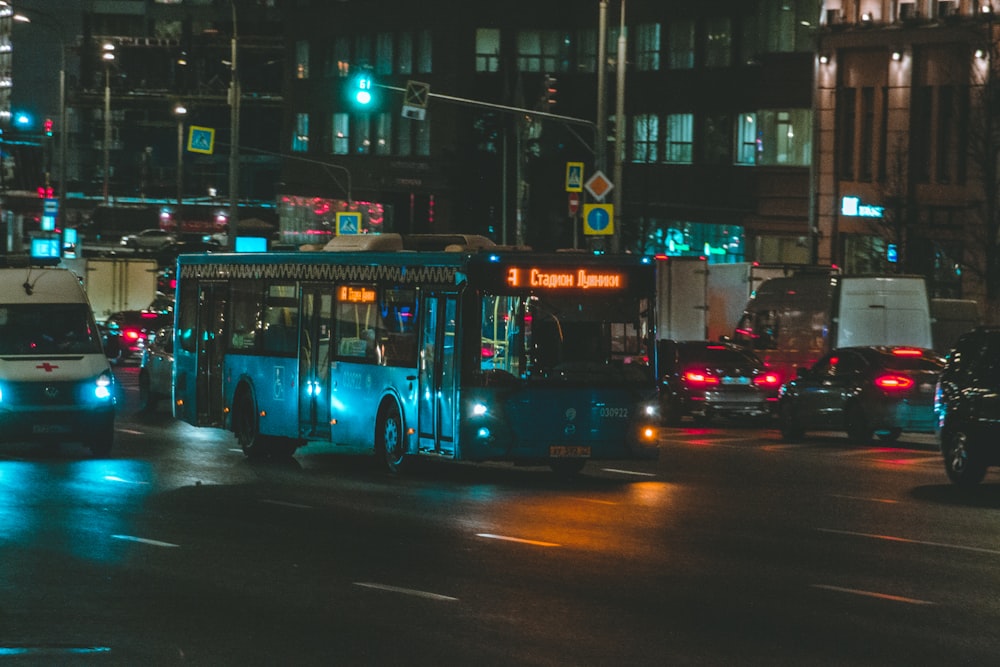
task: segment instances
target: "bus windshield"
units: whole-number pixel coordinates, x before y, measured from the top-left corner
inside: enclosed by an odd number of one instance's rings
[[[483,295],[481,366],[483,371],[501,372],[530,383],[540,382],[620,384],[648,381],[651,377],[648,337],[650,329],[650,315],[647,300],[626,295],[578,295],[564,293],[553,295]]]

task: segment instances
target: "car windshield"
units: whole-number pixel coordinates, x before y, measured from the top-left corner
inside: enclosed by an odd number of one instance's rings
[[[0,306],[0,354],[8,355],[19,354],[78,354],[102,352],[101,342],[87,304],[72,303],[68,304],[20,304]]]
[[[741,364],[753,366],[760,366],[760,362],[756,358],[745,352],[722,345],[686,344],[681,342],[678,346],[678,356],[683,363],[717,364]]]

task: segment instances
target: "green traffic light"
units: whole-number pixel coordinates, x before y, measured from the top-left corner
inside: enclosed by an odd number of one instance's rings
[[[369,74],[364,73],[358,75],[355,79],[355,87],[354,98],[357,103],[362,106],[369,106],[373,101],[372,89],[373,85],[372,78]]]

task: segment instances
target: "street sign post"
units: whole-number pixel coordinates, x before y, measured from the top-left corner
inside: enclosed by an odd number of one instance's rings
[[[361,229],[361,212],[336,212],[336,227],[338,235],[348,235],[359,234]]]
[[[189,131],[187,150],[191,152],[207,154],[212,154],[214,150],[214,143],[215,129],[191,125]]]
[[[613,183],[598,169],[586,182],[584,187],[589,194],[595,199],[602,202],[606,196],[614,187]]]
[[[584,162],[567,162],[566,167],[566,177],[565,190],[568,192],[582,192],[583,188],[583,178]]]

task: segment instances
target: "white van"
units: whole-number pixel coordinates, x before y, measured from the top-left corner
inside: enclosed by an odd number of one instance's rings
[[[77,276],[67,269],[27,267],[0,268],[0,439],[7,441],[80,441],[97,456],[107,456],[113,447],[116,398],[115,380],[102,347],[101,338],[86,294]]]
[[[749,300],[734,334],[734,341],[753,350],[769,368],[780,374],[782,382],[792,379],[798,367],[808,367],[831,349],[850,346],[886,345],[903,345],[924,348],[933,348],[930,306],[924,278],[920,276],[848,276],[832,274],[803,273],[794,276],[765,280],[755,291]]]

